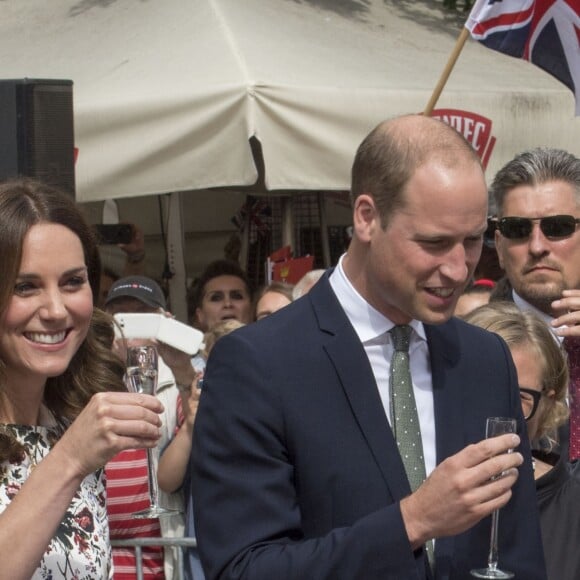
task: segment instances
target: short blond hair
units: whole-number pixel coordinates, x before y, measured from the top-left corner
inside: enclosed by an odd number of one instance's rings
[[[216,324],[204,334],[204,342],[205,346],[204,350],[204,354],[206,358],[217,341],[220,338],[239,328],[240,328],[246,325],[236,319],[227,319]]]

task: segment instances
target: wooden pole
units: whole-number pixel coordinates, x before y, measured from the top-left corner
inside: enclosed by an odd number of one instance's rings
[[[445,85],[469,35],[468,29],[464,27],[461,32],[456,42],[455,46],[441,75],[438,82],[426,107],[422,113],[426,116],[430,116],[442,92]]]

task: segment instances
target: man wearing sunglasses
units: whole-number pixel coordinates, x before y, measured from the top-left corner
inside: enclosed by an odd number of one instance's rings
[[[570,433],[562,431],[562,454],[569,447],[569,459],[574,460],[580,458],[580,195],[580,159],[565,151],[551,148],[538,148],[520,153],[498,172],[491,186],[490,195],[497,211],[495,240],[500,266],[504,269],[508,284],[500,284],[499,288],[507,288],[502,296],[493,295],[492,299],[512,299],[521,309],[535,311],[551,324],[569,354],[570,382]]]

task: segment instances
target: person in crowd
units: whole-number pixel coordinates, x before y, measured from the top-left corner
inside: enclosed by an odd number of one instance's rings
[[[193,325],[205,332],[220,321],[234,319],[246,324],[252,321],[252,294],[250,284],[246,274],[238,263],[227,260],[216,260],[207,266],[194,286],[191,296],[191,311],[194,318]]]
[[[136,223],[130,223],[131,229],[131,239],[129,243],[117,245],[125,253],[125,262],[123,276],[141,276],[145,274],[145,261],[146,257],[145,240],[144,234],[141,228]]]
[[[136,224],[129,224],[131,227],[132,237],[130,242],[126,244],[119,244],[116,246],[123,251],[124,261],[122,275],[118,274],[112,266],[103,266],[101,271],[100,292],[97,304],[100,308],[103,308],[111,286],[120,278],[133,275],[139,275],[141,276],[145,274],[145,244],[143,232]],[[102,256],[102,261],[105,261]]]
[[[309,292],[309,291],[316,283],[321,278],[325,271],[324,269],[315,269],[306,273],[294,286],[292,292],[293,300],[297,299]]]
[[[509,281],[506,276],[502,276],[496,281],[493,289],[490,294],[489,302],[502,301],[513,301],[513,290]]]
[[[143,449],[130,449],[119,453],[106,465],[107,487],[107,507],[109,515],[111,540],[169,537],[182,537],[184,532],[183,496],[180,490],[170,494],[160,493],[160,505],[181,512],[179,513],[151,519],[134,519],[133,513],[149,507],[147,457]],[[143,276],[127,276],[116,281],[111,287],[105,301],[104,308],[109,314],[134,313],[154,313],[169,315],[165,296],[161,288],[153,279]],[[162,415],[161,434],[159,449],[164,449],[169,443],[178,424],[177,407],[179,393],[170,364],[179,367],[180,352],[166,345],[157,345],[160,354],[157,391],[156,396],[163,404],[165,410]],[[164,550],[158,546],[142,547],[143,576],[149,580],[178,578],[177,555],[174,549],[168,548]],[[135,548],[119,546],[113,548],[116,580],[133,580],[136,576]],[[145,344],[151,341],[133,339],[122,342],[118,350],[121,360],[125,359],[124,346]],[[187,354],[183,353],[188,372],[185,379],[191,381],[194,373]]]
[[[477,279],[470,283],[465,289],[459,298],[455,310],[455,315],[464,318],[466,314],[478,307],[488,303],[492,292],[495,285],[494,281],[487,279]]]
[[[204,334],[204,347],[203,354],[207,361],[207,359],[216,342],[224,336],[246,325],[245,324],[235,319],[223,321],[215,325]]]
[[[2,257],[2,275],[0,279],[0,577],[13,580],[36,578],[109,578],[112,569],[105,497],[104,464],[123,449],[155,447],[159,437],[161,402],[150,395],[127,393],[122,382],[123,367],[111,350],[114,335],[111,318],[93,306],[99,294],[100,266],[98,250],[91,228],[69,196],[51,187],[25,178],[0,184],[0,253]]]
[[[145,276],[136,275],[120,278],[113,283],[105,299],[104,304],[105,310],[112,315],[123,313],[143,313],[166,314],[167,310],[166,298],[160,286],[152,279]]]
[[[484,236],[484,240],[482,248],[482,253],[479,261],[474,273],[474,280],[481,279],[487,279],[495,282],[503,277],[503,271],[500,266],[495,246],[495,235],[496,223],[494,218],[488,216],[488,227]]]
[[[182,377],[180,385],[180,396],[178,400],[177,413],[181,425],[176,430],[174,439],[161,456],[158,471],[159,488],[167,493],[175,493],[182,490],[185,492],[186,506],[185,510],[187,514],[185,536],[190,537],[195,537],[195,530],[192,505],[189,500],[191,484],[189,475],[190,469],[190,460],[193,431],[203,380],[203,373],[198,372],[188,385],[189,374],[181,373],[175,377]],[[204,336],[204,355],[206,360],[218,339],[245,325],[234,318],[220,322],[213,326]],[[191,550],[186,561],[186,576],[191,580],[204,580],[203,572],[197,550]],[[185,367],[188,361],[183,360],[179,366]],[[166,348],[164,344],[161,349]]]
[[[254,319],[259,320],[288,305],[293,301],[292,293],[293,289],[293,285],[283,282],[277,281],[273,281],[258,291],[255,298]]]
[[[497,172],[490,189],[490,195],[497,212],[495,242],[500,264],[505,271],[506,278],[492,294],[491,300],[509,299],[522,309],[535,311],[552,325],[568,353],[570,376],[570,415],[569,436],[564,429],[560,434],[563,454],[568,452],[570,461],[580,458],[580,236],[578,225],[580,221],[580,159],[566,151],[550,148],[536,148],[519,154]]]
[[[192,433],[203,381],[203,372],[193,371],[187,354],[181,353],[164,344],[158,344],[160,354],[169,361],[171,368],[175,369],[176,382],[180,393],[177,403],[178,426],[175,431],[171,445],[166,446],[159,461],[158,476],[160,489],[169,494],[181,489],[186,475],[186,469],[190,458]],[[203,355],[206,360],[218,339],[245,325],[235,319],[219,322],[204,334],[204,343]]]
[[[104,304],[109,291],[112,286],[120,277],[112,268],[103,266],[101,270],[100,286],[100,290],[99,297],[97,302],[97,306],[102,309],[104,308]]]
[[[360,144],[352,168],[353,237],[346,253],[306,296],[257,324],[250,324],[217,342],[208,361],[193,435],[193,498],[200,555],[207,578],[415,579],[465,580],[473,568],[486,567],[492,511],[501,508],[499,547],[501,566],[528,580],[546,579],[529,446],[524,428],[515,367],[505,343],[493,335],[452,316],[458,298],[472,276],[480,254],[487,223],[487,189],[480,160],[470,144],[450,126],[432,118],[412,114],[380,123]],[[519,433],[485,439],[486,418],[505,415],[518,419]]]
[[[534,447],[533,462],[544,550],[549,580],[577,580],[580,576],[580,552],[576,549],[580,538],[580,519],[576,508],[580,503],[580,481],[571,475],[565,458],[556,454],[554,445],[557,429],[565,422],[568,414],[566,399],[569,378],[566,358],[550,327],[535,313],[529,310],[521,310],[512,302],[495,302],[476,309],[465,317],[466,321],[495,333],[505,340],[511,352],[517,371],[522,406],[530,441]]]

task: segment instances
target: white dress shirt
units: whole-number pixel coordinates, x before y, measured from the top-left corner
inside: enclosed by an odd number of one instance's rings
[[[519,296],[515,290],[512,290],[512,297],[515,304],[520,310],[525,311],[532,311],[545,321],[548,326],[552,331],[554,337],[561,346],[565,337],[558,335],[553,331],[557,330],[551,326],[551,322],[555,318],[541,311]]]
[[[386,417],[390,424],[389,408],[390,396],[389,378],[390,374],[390,362],[394,351],[394,347],[389,331],[395,324],[369,304],[357,291],[347,277],[342,266],[343,255],[329,279],[330,284],[361,342],[368,357],[376,382]],[[412,328],[409,353],[412,380],[421,431],[426,474],[429,475],[436,465],[436,440],[432,382],[429,353],[423,323],[413,319],[409,324]]]

